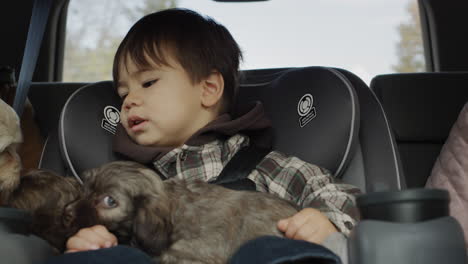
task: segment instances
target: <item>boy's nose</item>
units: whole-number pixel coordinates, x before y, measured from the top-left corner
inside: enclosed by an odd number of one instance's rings
[[[134,104],[133,102],[125,101],[124,104],[124,109],[126,110],[130,110]]]
[[[123,106],[125,110],[129,110],[133,107],[136,106],[141,105],[141,99],[133,95],[128,94],[123,103]]]

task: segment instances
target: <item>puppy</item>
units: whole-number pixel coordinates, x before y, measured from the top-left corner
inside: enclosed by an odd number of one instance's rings
[[[36,121],[33,107],[29,100],[26,99],[21,118],[21,130],[24,137],[24,143],[19,146],[18,152],[22,162],[22,169],[26,171],[37,168],[38,166],[44,143],[43,137],[41,136],[39,127]],[[13,69],[8,67],[0,67],[0,99],[7,103],[8,105],[12,106],[16,91],[16,87]]]
[[[81,186],[75,178],[60,176],[50,171],[42,170],[34,170],[22,176],[18,186],[14,190],[8,198],[6,205],[10,207],[25,210],[31,213],[32,219],[30,230],[31,233],[42,238],[55,248],[57,252],[62,252],[65,248],[66,242],[69,237],[78,231],[77,229],[67,228],[62,224],[63,211],[66,205],[77,199],[79,195]]]
[[[12,108],[2,100],[0,100],[0,206],[19,183],[21,167],[21,159],[17,152],[18,147],[22,141],[22,135],[18,116]]]
[[[100,224],[105,226],[118,237],[120,243],[128,243],[143,250],[162,263],[225,263],[240,245],[259,236],[266,235],[283,236],[276,226],[278,220],[291,216],[297,212],[295,205],[272,195],[258,192],[235,191],[200,181],[191,182],[179,179],[162,180],[154,171],[134,162],[118,161],[84,173],[84,195],[66,208],[66,225],[80,228]]]
[[[76,230],[65,229],[61,220],[65,205],[76,199],[79,193],[79,182],[73,178],[59,176],[50,171],[38,170],[31,171],[25,175],[21,175],[21,159],[17,152],[17,150],[22,141],[22,135],[20,127],[19,118],[11,107],[0,99],[0,206],[9,207],[26,210],[32,214],[32,224],[30,228],[31,233],[39,236],[47,241],[59,251],[63,250],[65,245],[66,239],[73,234]]]

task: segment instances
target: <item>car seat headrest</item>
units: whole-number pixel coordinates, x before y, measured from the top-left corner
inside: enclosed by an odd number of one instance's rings
[[[340,177],[353,155],[359,131],[359,104],[353,88],[349,81],[337,70],[321,67],[309,67],[282,70],[273,74],[264,74],[260,71],[246,71],[239,93],[239,103],[243,104],[256,100],[263,102],[267,116],[271,119],[275,138],[274,148],[330,170],[335,176]],[[81,88],[71,95],[63,108],[59,124],[59,145],[66,165],[76,178],[85,170],[96,167],[108,162],[124,158],[112,151],[112,143],[114,132],[119,121],[119,112],[121,102],[110,81],[91,84]]]
[[[97,167],[105,163],[123,158],[112,151],[112,141],[113,135],[120,120],[119,113],[121,106],[121,100],[115,91],[111,81],[105,81],[88,85],[81,88],[71,95],[64,106],[62,110],[59,122],[59,143],[62,155],[66,165],[73,175],[79,179],[79,175],[85,170]]]
[[[276,71],[272,70],[257,70],[244,72],[244,81],[239,91],[239,102],[245,102],[253,100],[259,100],[263,102],[267,116],[271,119],[274,133],[274,149],[300,158],[310,163],[319,165],[331,171],[336,177],[340,177],[352,158],[358,137],[360,117],[358,100],[352,85],[344,75],[334,69],[322,67],[307,67]]]

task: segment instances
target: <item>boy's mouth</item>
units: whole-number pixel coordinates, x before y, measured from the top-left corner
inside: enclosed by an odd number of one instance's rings
[[[141,129],[146,122],[148,120],[145,120],[139,117],[135,116],[134,117],[130,117],[128,120],[128,126],[131,130],[135,132]]]

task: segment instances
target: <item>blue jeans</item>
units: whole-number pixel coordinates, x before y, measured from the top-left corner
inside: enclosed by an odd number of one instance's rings
[[[239,250],[234,254],[228,264],[252,264],[256,263],[261,264],[303,264],[307,263],[316,264],[341,264],[342,262],[338,256],[328,249],[320,245],[302,241],[270,236],[264,236],[248,242],[239,248]]]
[[[306,263],[329,264],[341,264],[340,258],[332,252],[323,246],[302,241],[281,238],[270,236],[265,236],[245,243],[233,256],[228,263],[233,264],[299,264]],[[152,263],[150,257],[141,251],[137,249],[124,246],[117,246],[111,248],[74,253],[69,253],[51,258],[46,264],[90,264],[105,263],[121,264],[125,263],[142,264],[147,264]]]

